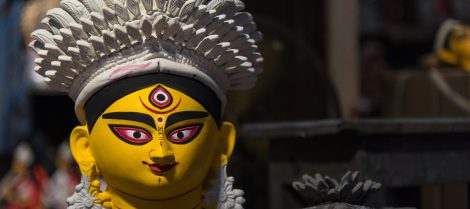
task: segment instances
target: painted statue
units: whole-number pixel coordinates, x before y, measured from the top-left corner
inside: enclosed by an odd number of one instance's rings
[[[41,23],[41,28],[31,33],[34,40],[29,46],[38,54],[36,71],[43,76],[50,87],[66,92],[75,102],[75,111],[81,124],[72,131],[70,139],[70,148],[82,174],[81,183],[75,187],[75,194],[67,199],[68,208],[142,208],[187,209],[200,208],[241,209],[244,202],[243,191],[233,188],[234,177],[227,177],[225,170],[235,144],[235,128],[231,123],[222,121],[227,90],[242,90],[252,87],[261,71],[262,56],[257,51],[257,43],[262,37],[249,13],[243,12],[244,4],[238,0],[62,0],[59,8],[51,9]],[[108,185],[105,191],[99,188],[104,182]]]
[[[34,155],[30,147],[25,143],[20,143],[16,148],[13,157],[11,169],[3,178],[0,183],[0,202],[1,200],[0,208],[7,209],[43,209],[42,196],[47,180],[47,175],[44,169],[38,165],[34,165]]]
[[[44,203],[48,209],[62,209],[67,208],[66,202],[66,198],[75,192],[75,187],[80,181],[80,176],[78,172],[73,167],[73,161],[69,146],[68,145],[68,141],[62,143],[59,147],[56,155],[55,160],[56,169],[54,173],[49,179],[46,191],[44,195]]]
[[[456,20],[449,19],[442,23],[438,31],[435,43],[435,49],[437,57],[440,61],[449,65],[453,66],[460,67],[470,72],[470,26],[462,23]]]

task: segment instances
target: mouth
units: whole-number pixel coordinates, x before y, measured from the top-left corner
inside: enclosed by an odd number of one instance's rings
[[[156,174],[163,174],[169,171],[175,167],[179,163],[162,164],[150,164],[144,161],[142,163],[148,166],[151,171]]]

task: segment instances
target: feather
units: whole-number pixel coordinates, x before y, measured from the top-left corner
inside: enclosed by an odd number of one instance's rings
[[[194,24],[195,26],[195,28],[202,28],[206,26],[208,24],[213,20],[215,15],[216,15],[216,11],[214,10],[208,10],[203,14],[205,15],[201,16],[199,20]]]
[[[152,37],[153,30],[152,29],[152,24],[149,19],[150,18],[144,18],[141,23],[141,27],[140,27],[146,38],[148,39]]]
[[[190,25],[185,25],[181,26],[181,31],[176,35],[175,39],[178,43],[182,43],[187,41],[192,36],[195,31],[195,30],[192,24],[188,24]]]
[[[155,0],[157,5],[158,10],[162,12],[165,12],[165,8],[167,7],[167,1],[169,0]]]
[[[223,54],[219,57],[216,59],[215,60],[216,65],[221,66],[225,64],[231,59],[232,59],[236,56],[237,50],[236,50],[231,49],[227,50],[225,54]]]
[[[51,88],[62,92],[67,92],[68,90],[68,86],[63,85],[65,84],[58,83],[51,79],[47,77],[45,77],[44,80],[47,85]]]
[[[113,0],[103,0],[105,4],[105,6],[110,7],[108,8],[112,8],[114,5]]]
[[[207,6],[205,5],[200,5],[194,9],[193,10],[188,16],[187,19],[187,23],[190,24],[195,24],[199,19],[202,16],[206,13]]]
[[[119,22],[117,17],[115,11],[110,8],[106,6],[103,8],[103,12],[104,20],[110,25],[118,24]]]
[[[48,50],[48,54],[56,58],[57,57],[61,55],[64,55],[65,54],[56,44],[46,43],[44,46],[45,49]]]
[[[34,69],[34,71],[42,76],[45,76],[45,69],[47,69],[39,66],[35,66]]]
[[[100,14],[96,12],[92,12],[91,14],[91,18],[94,25],[94,26],[100,30],[107,30],[108,28],[108,24],[106,22],[104,17]]]
[[[220,38],[219,37],[218,35],[210,35],[206,37],[197,45],[196,49],[199,53],[204,54],[210,50],[215,47],[215,46],[218,42],[216,41]]]
[[[181,28],[179,25],[179,20],[176,16],[176,18],[172,18],[167,22],[168,26],[164,31],[162,35],[163,40],[165,40],[169,39],[169,38],[174,36]]]
[[[247,12],[238,12],[240,13],[236,13],[233,18],[237,25],[244,25],[249,22],[253,22],[253,18],[251,14]]]
[[[127,0],[127,9],[133,14],[134,18],[134,19],[140,17],[141,13],[139,6],[139,2],[135,0]]]
[[[94,26],[93,22],[89,19],[81,18],[80,20],[82,27],[86,33],[88,33],[90,35],[98,35],[99,33],[98,31]]]
[[[225,4],[231,1],[227,0],[211,0],[207,5],[208,10],[216,10],[223,6]]]
[[[104,5],[105,7],[105,3],[101,0],[80,0],[83,4],[88,10],[90,13],[93,12],[101,12],[103,8]]]
[[[60,28],[60,33],[63,39],[63,42],[69,45],[70,46],[75,46],[76,42],[75,38],[74,38],[71,30],[67,28],[62,28],[61,30]]]
[[[73,69],[69,68],[66,66],[60,61],[53,61],[51,64],[52,68],[56,70],[56,74],[54,75],[59,75],[62,77],[67,78],[71,78],[69,79],[65,79],[68,80],[72,79],[79,74],[77,72]],[[47,77],[47,70],[45,74]],[[69,82],[71,82],[70,80]]]
[[[168,0],[166,11],[166,13],[173,17],[177,15],[179,12],[179,8],[184,4],[184,0]]]
[[[142,3],[148,15],[152,10],[153,8],[153,0],[141,0]]]
[[[58,22],[57,21],[57,20],[50,18],[45,19],[47,18],[44,19],[48,21],[43,23],[44,24],[48,26],[44,26],[50,31],[54,34],[58,34],[61,28],[64,28],[63,25],[62,25]]]
[[[59,55],[58,59],[64,67],[74,69],[80,69],[83,68],[79,65],[78,65],[72,61],[72,57],[64,55],[60,56]]]
[[[89,39],[89,40],[92,44],[95,50],[96,50],[104,54],[109,54],[110,52],[110,51],[106,46],[102,37],[95,36],[91,36]]]
[[[86,67],[88,65],[83,59],[81,56],[79,48],[73,47],[68,47],[69,54],[72,58],[73,62],[77,65],[81,66],[82,67]]]
[[[224,68],[236,67],[245,62],[248,61],[248,58],[244,56],[240,56],[238,55],[236,56],[235,56],[231,59],[227,60],[226,65],[225,63]]]
[[[208,33],[209,34],[213,34],[211,33],[215,31],[215,30],[221,26],[226,17],[225,15],[216,15],[218,16],[214,17],[213,21],[206,27],[206,29]]]
[[[257,51],[258,50],[258,46],[253,44],[254,45],[250,45],[246,44],[249,46],[246,47],[245,45],[242,49],[241,48],[239,53],[242,54],[250,54]]]
[[[57,22],[60,25],[59,28],[68,27],[70,23],[74,23],[76,22],[74,18],[67,12],[61,8],[54,8],[50,10],[49,10],[46,15],[52,20]]]
[[[241,26],[235,26],[231,28],[230,29],[223,37],[222,40],[225,41],[230,42],[236,38],[242,33],[243,29],[243,27]]]
[[[196,0],[189,0],[185,2],[184,3],[179,11],[178,18],[179,16],[182,20],[186,20],[185,19],[190,12],[194,9],[196,4]]]
[[[242,34],[240,35],[235,39],[231,41],[231,47],[234,48],[238,48],[242,45],[246,43],[249,38],[249,35],[246,34]]]
[[[58,34],[58,29],[56,28],[52,28],[50,24],[49,23],[50,18],[46,17],[43,19],[42,19],[38,26],[38,29],[43,29],[48,31],[54,34]]]
[[[240,0],[234,0],[235,5],[239,11],[244,10],[245,8],[245,4]]]
[[[243,33],[250,34],[254,32],[254,30],[255,32],[257,28],[255,23],[254,22],[250,22],[248,23],[244,25],[243,24],[244,31],[243,29]]]
[[[68,47],[66,43],[64,43],[63,38],[61,35],[53,35],[53,39],[54,41],[57,45],[62,51],[66,51],[67,47]]]
[[[205,28],[201,28],[201,29],[196,30],[195,34],[191,37],[188,41],[187,47],[190,49],[194,49],[202,41],[206,34],[204,33],[206,32]]]
[[[127,46],[130,46],[131,44],[131,42],[127,33],[127,32],[126,28],[120,25],[116,25],[114,26],[114,30],[116,37],[116,39]]]
[[[74,18],[76,22],[80,22],[80,19],[83,18],[88,19],[90,16],[90,14],[86,8],[80,1],[74,0],[62,0],[60,3],[60,7],[66,11]]]
[[[250,54],[248,54],[248,59],[254,63],[255,65],[263,62],[264,61],[262,55],[258,52],[254,52]]]
[[[217,10],[218,12],[218,14],[224,14],[231,18],[238,12],[241,10],[234,5],[236,4],[232,4],[230,3],[228,4],[224,4],[226,5],[222,8],[224,9]]]
[[[153,27],[157,36],[157,37],[161,35],[164,30],[165,30],[167,26],[168,28],[168,24],[166,20],[166,17],[162,15],[158,15],[160,16],[157,16],[155,20],[154,19]]]
[[[220,36],[220,37],[224,37],[230,30],[233,26],[234,22],[233,20],[227,20],[223,22],[221,26],[216,29],[212,34],[216,34]],[[221,40],[226,41],[228,40],[221,39]]]
[[[251,88],[255,85],[257,78],[258,77],[252,76],[237,80],[235,80],[231,82],[231,89],[234,90],[246,90]]]
[[[250,37],[252,39],[256,41],[254,42],[260,42],[263,38],[263,36],[261,32],[260,31],[256,31],[252,33],[251,32]]]
[[[40,42],[44,45],[46,43],[55,43],[53,39],[53,34],[46,30],[42,29],[38,29],[38,30],[33,31],[31,35],[32,38],[39,41]]]
[[[116,2],[114,6],[115,8],[116,14],[124,21],[129,21],[130,19],[130,18],[127,8],[123,5],[117,2]]]
[[[71,80],[71,79],[65,76],[58,73],[56,69],[52,70],[49,70],[45,72],[45,77],[51,78],[53,80],[67,86],[70,86],[72,81]]]
[[[51,66],[49,61],[43,58],[35,58],[34,61],[34,63],[38,65],[40,67],[44,69],[45,68],[47,68]]]
[[[142,37],[139,30],[139,26],[134,22],[127,22],[126,25],[126,29],[128,34],[132,39],[132,41],[142,42]]]
[[[39,50],[43,50],[44,47],[43,44],[36,40],[32,40],[34,41],[31,41],[28,45],[29,48],[33,50],[37,55],[39,51]]]
[[[247,66],[245,67],[241,67],[237,69],[239,69],[238,72],[233,73],[229,74],[230,80],[238,80],[242,79],[251,75],[255,72],[255,69],[252,67],[250,62],[245,62],[247,63],[242,63]]]
[[[78,40],[77,42],[77,46],[79,49],[82,57],[86,57],[90,59],[93,63],[93,59],[98,58],[99,58],[95,51],[95,50],[92,45],[88,42],[83,40]]]
[[[208,52],[205,53],[205,57],[212,60],[213,59],[217,58],[218,56],[222,54],[223,51],[227,51],[226,50],[230,45],[231,44],[227,42],[224,42],[217,44],[215,47]]]
[[[195,6],[198,6],[202,4],[205,4],[207,0],[196,0]]]
[[[114,33],[110,32],[112,31],[105,30],[101,33],[103,34],[103,39],[104,43],[111,51],[112,52],[116,50],[119,50],[119,45],[115,37]]]
[[[77,40],[81,39],[85,40],[88,39],[88,36],[83,29],[82,25],[81,25],[77,23],[73,23],[71,24],[70,25],[70,29],[74,38]]]

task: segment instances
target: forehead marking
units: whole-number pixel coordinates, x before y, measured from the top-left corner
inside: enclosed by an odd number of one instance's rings
[[[171,105],[173,101],[172,95],[162,86],[161,85],[157,85],[157,87],[151,91],[151,92],[149,95],[149,100],[152,105],[160,109],[163,109]]]
[[[161,111],[155,110],[145,104],[140,96],[139,97],[140,101],[143,106],[148,110],[153,113],[158,114],[165,114],[169,113],[173,111],[179,106],[181,102],[181,97],[179,100],[177,104],[172,108],[166,111]]]

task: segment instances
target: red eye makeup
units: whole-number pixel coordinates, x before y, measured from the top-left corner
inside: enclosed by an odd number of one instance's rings
[[[133,126],[113,125],[110,124],[109,126],[113,133],[124,142],[135,145],[142,145],[152,140],[152,135],[146,130],[142,128]]]
[[[170,132],[167,137],[170,142],[177,144],[185,144],[191,142],[200,132],[203,126],[202,124],[197,124],[195,125],[191,125],[179,128],[174,130]]]

